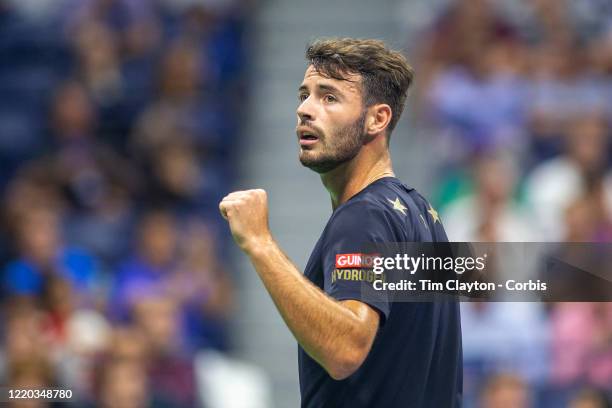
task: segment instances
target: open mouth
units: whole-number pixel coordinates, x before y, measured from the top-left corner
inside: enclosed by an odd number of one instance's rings
[[[299,136],[299,142],[301,146],[308,146],[314,144],[320,139],[314,134],[315,133],[310,131],[305,129],[306,130],[301,130],[298,132]]]

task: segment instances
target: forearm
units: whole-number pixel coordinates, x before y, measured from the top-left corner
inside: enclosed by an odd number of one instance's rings
[[[343,371],[343,367],[366,355],[371,345],[372,337],[363,323],[362,318],[347,306],[330,297],[304,277],[273,240],[269,242],[248,253],[249,257],[285,322],[304,350],[333,376],[333,372]]]
[[[249,257],[287,325],[304,350],[314,359],[322,365],[333,378],[342,379],[353,373],[362,363],[370,349],[378,328],[379,318],[378,313],[365,304],[355,300],[337,301],[327,295],[302,275],[275,243],[269,231],[267,212],[267,195],[263,189],[232,192],[224,198],[219,205],[221,213],[228,221],[235,242]]]

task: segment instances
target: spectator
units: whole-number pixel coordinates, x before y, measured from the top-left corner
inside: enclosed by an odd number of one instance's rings
[[[112,305],[113,314],[124,321],[129,316],[140,301],[149,298],[169,297],[179,309],[180,322],[178,335],[183,346],[189,347],[208,346],[223,348],[227,346],[224,337],[224,318],[227,314],[226,300],[230,294],[229,284],[227,278],[218,265],[212,240],[196,233],[194,227],[183,243],[179,243],[178,237],[179,231],[178,223],[170,213],[162,211],[155,211],[146,215],[141,221],[138,238],[138,247],[136,253],[122,264],[117,274]]]
[[[221,143],[226,142],[226,127],[230,122],[222,111],[218,110],[219,105],[212,101],[207,91],[208,81],[208,61],[199,52],[197,44],[185,39],[176,39],[163,56],[158,74],[157,91],[157,98],[147,107],[138,120],[133,140],[137,155],[146,155],[150,150],[177,136],[185,139],[202,152],[214,152],[222,147]]]
[[[569,404],[569,408],[608,408],[612,407],[610,400],[605,393],[599,390],[591,389],[585,389],[580,392],[571,400]]]
[[[43,333],[49,341],[49,350],[58,360],[56,364],[58,377],[73,393],[76,399],[83,398],[90,390],[89,375],[95,360],[107,346],[110,334],[110,327],[104,316],[93,308],[76,308],[74,294],[70,283],[63,279],[57,277],[53,277],[47,281],[45,291],[42,298],[44,309],[44,322]],[[104,305],[99,305],[101,310]]]
[[[146,368],[142,362],[136,360],[120,359],[111,359],[103,364],[98,373],[99,389],[97,399],[100,404],[95,405],[106,408],[134,408],[155,407],[152,403],[152,390],[149,385],[146,373]]]
[[[74,46],[79,59],[80,75],[90,94],[98,106],[109,106],[122,97],[123,87],[119,64],[119,57],[117,48],[117,42],[113,37],[114,33],[103,24],[92,21],[87,24],[82,24],[76,33]]]
[[[31,357],[14,363],[9,370],[9,377],[8,388],[13,390],[36,389],[52,388],[56,385],[54,378],[53,369],[48,360]],[[11,408],[35,408],[48,406],[43,399],[15,400],[8,401]]]
[[[95,108],[82,85],[78,82],[68,81],[57,91],[52,108],[52,120],[55,145],[51,153],[31,164],[32,168],[49,183],[56,186],[64,195],[65,200],[70,206],[67,223],[67,234],[70,241],[77,242],[93,249],[106,260],[114,260],[119,254],[121,245],[126,245],[117,238],[125,235],[125,229],[129,224],[132,208],[132,201],[138,193],[138,173],[129,163],[116,153],[106,144],[96,139],[95,127],[96,119]]]
[[[215,236],[209,225],[200,220],[190,219],[184,235],[181,247],[181,253],[177,276],[182,283],[176,286],[175,296],[188,306],[188,324],[190,328],[191,337],[197,339],[198,344],[227,351],[231,346],[228,339],[228,322],[233,315],[235,302],[233,285],[228,272],[220,261]]]
[[[217,202],[233,183],[229,153],[245,103],[234,100],[247,67],[242,36],[247,15],[234,1],[220,7],[134,0],[0,1],[0,186],[3,202],[0,212],[0,278],[3,294],[0,310],[6,315],[0,347],[0,376],[6,385],[59,386],[72,389],[78,405],[175,407],[194,406],[196,393],[192,367],[194,354],[200,347],[229,348],[227,324],[233,305],[232,290],[216,236],[201,219],[217,213]],[[150,214],[150,222],[143,222],[140,248],[132,253],[131,242],[136,223],[151,206],[163,205],[169,212]],[[120,327],[110,325],[119,318]]]
[[[186,348],[181,344],[180,327],[180,317],[178,305],[174,299],[168,296],[152,294],[140,297],[135,303],[133,310],[135,324],[146,336],[148,347],[147,361],[148,371],[152,389],[156,390],[156,393],[177,406],[189,407],[194,405],[195,399],[195,375],[193,363]]]
[[[30,302],[24,301],[24,299],[14,299],[8,306],[9,316],[6,322],[4,337],[4,342],[5,346],[2,351],[2,362],[1,366],[3,383],[9,383],[13,374],[10,369],[20,366],[23,362],[27,365],[32,361],[40,362],[44,365],[49,363],[50,357],[46,353],[47,347],[49,343],[48,339],[44,337],[43,326],[43,317],[39,310]]]
[[[199,213],[203,211],[212,212],[220,198],[223,182],[218,163],[211,160],[200,160],[192,143],[178,139],[171,142],[165,142],[151,151],[147,161],[144,165],[149,171],[148,195],[153,205],[168,206],[179,209],[186,213]]]
[[[482,45],[481,49],[468,66],[450,66],[439,74],[433,81],[427,97],[431,105],[430,110],[435,122],[445,134],[449,133],[455,138],[451,141],[455,160],[464,161],[469,155],[482,150],[511,149],[516,150],[523,149],[524,141],[525,109],[523,102],[526,96],[526,90],[524,82],[520,76],[525,68],[524,53],[521,46],[516,40],[510,38],[505,40]]]
[[[470,195],[460,198],[451,204],[445,209],[442,217],[451,240],[462,241],[505,242],[535,240],[536,232],[530,225],[530,220],[525,210],[520,207],[513,199],[513,194],[516,187],[516,169],[512,161],[501,155],[484,155],[474,162],[474,177],[475,191]]]
[[[466,398],[472,397],[484,379],[506,372],[515,373],[535,387],[543,387],[547,382],[550,370],[550,356],[547,350],[551,334],[544,308],[538,303],[471,302],[462,304],[462,324],[464,344],[464,369]]]
[[[96,292],[99,288],[99,278],[96,259],[90,255],[87,251],[65,245],[61,236],[59,214],[49,209],[41,208],[33,208],[17,222],[16,231],[16,240],[18,244],[18,257],[8,264],[5,271],[4,282],[6,290],[9,294],[18,295],[35,296],[42,295],[46,281],[55,276],[62,277],[72,284],[78,296],[77,304],[83,304],[94,303],[97,298]]]
[[[566,154],[544,162],[534,169],[525,182],[526,198],[529,205],[534,209],[538,222],[539,229],[543,231],[546,240],[555,241],[560,239],[565,233],[563,226],[563,214],[569,203],[586,193],[587,179],[605,171],[607,161],[608,135],[609,130],[605,118],[599,115],[576,117],[572,122],[566,137]],[[607,175],[604,180],[604,186],[606,206],[609,209],[612,204],[609,197],[612,197],[612,179]]]
[[[528,385],[518,377],[511,375],[502,375],[491,378],[487,383],[481,395],[481,408],[527,408],[531,406]]]
[[[585,383],[595,386],[608,387],[612,381],[612,321],[612,308],[609,303],[560,303],[554,309],[551,317],[552,327],[552,351],[553,355],[552,366],[552,377],[555,384],[562,387],[570,387]]]

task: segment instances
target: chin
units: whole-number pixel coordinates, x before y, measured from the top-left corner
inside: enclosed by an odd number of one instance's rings
[[[299,158],[300,162],[304,165],[307,165],[304,163],[309,163],[316,162],[317,160],[317,154],[311,150],[310,149],[306,150],[302,148],[301,147],[299,154]]]
[[[327,160],[318,160],[314,157],[312,157],[316,155],[306,155],[302,153],[299,158],[302,165],[319,174],[323,174],[328,172],[334,169],[339,163],[332,162]]]

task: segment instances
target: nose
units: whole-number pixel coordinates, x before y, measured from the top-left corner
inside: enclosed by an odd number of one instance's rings
[[[298,117],[300,122],[304,122],[311,121],[315,118],[314,117],[312,106],[310,100],[310,96],[303,101],[301,102],[296,111]]]

